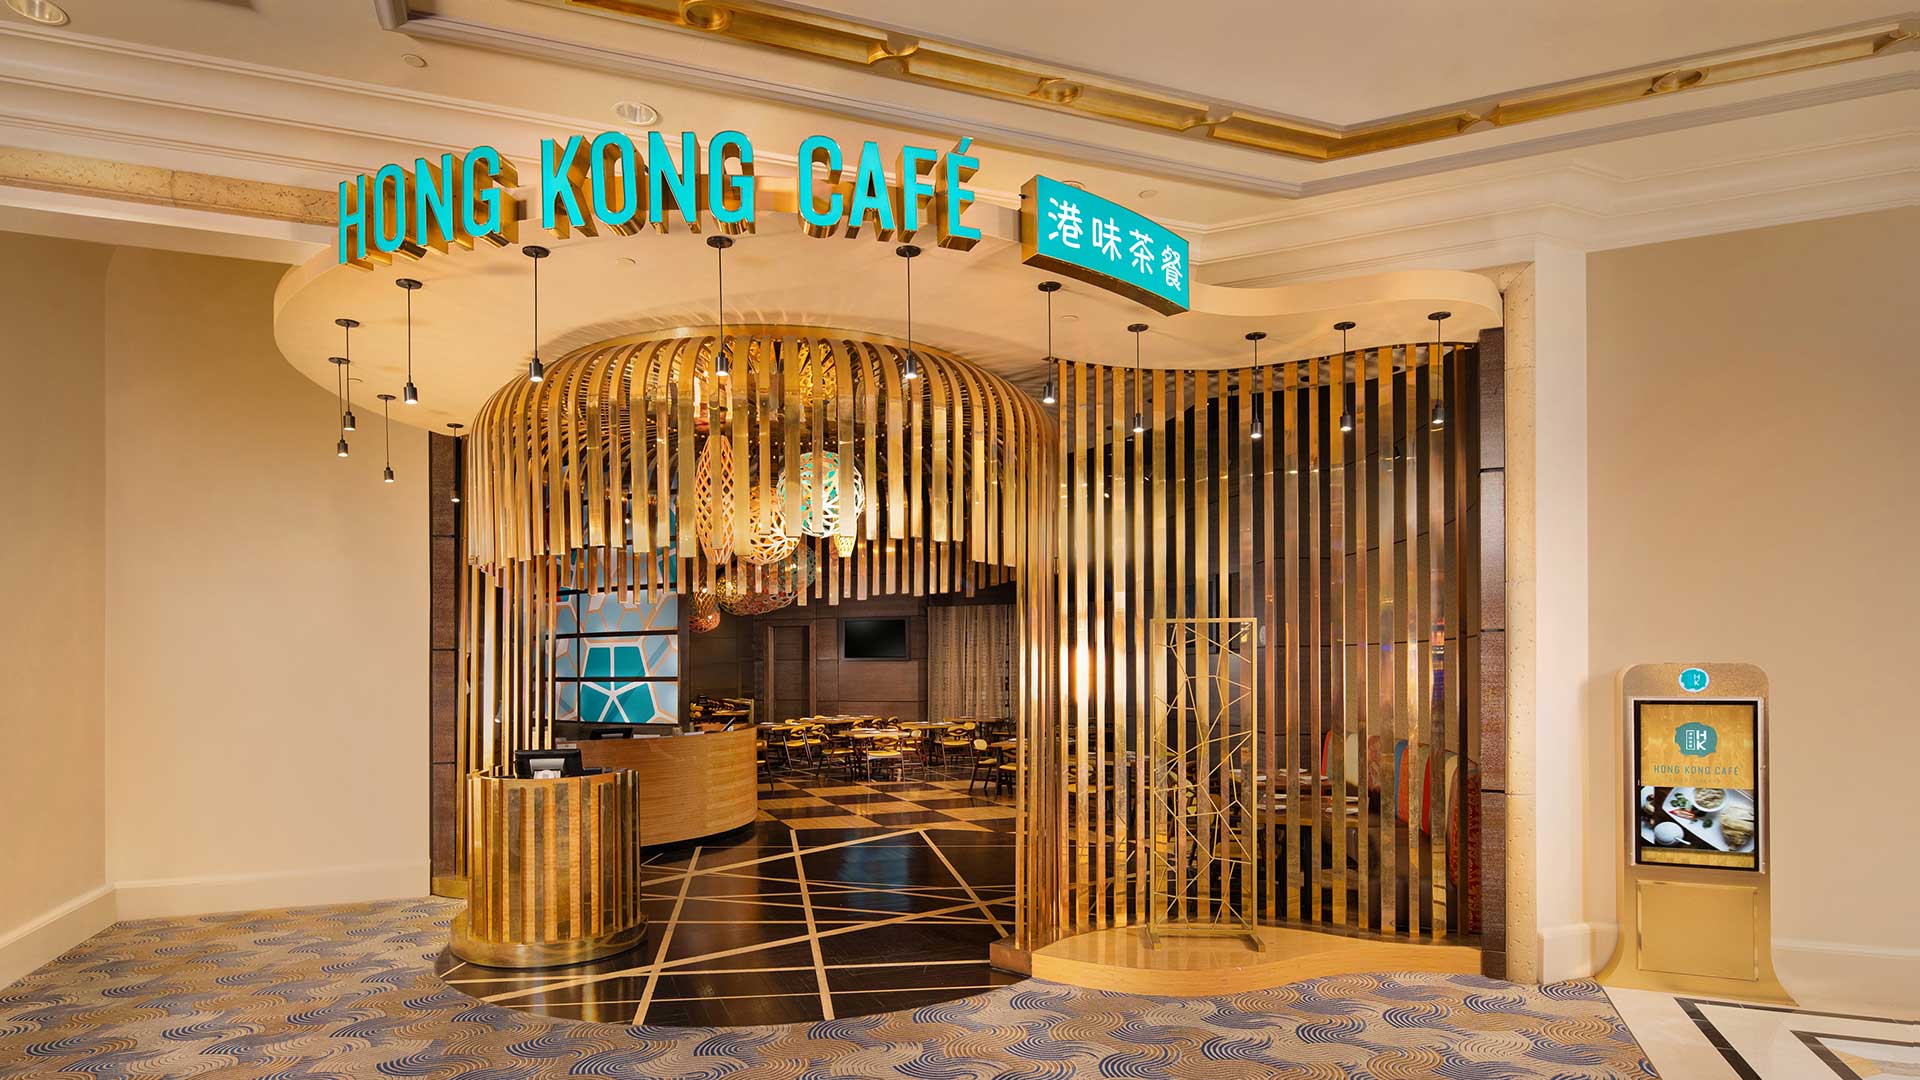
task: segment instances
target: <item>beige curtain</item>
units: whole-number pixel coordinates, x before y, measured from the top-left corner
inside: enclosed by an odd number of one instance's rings
[[[1013,668],[1017,636],[1013,605],[929,606],[928,611],[929,654],[927,667],[929,720],[956,717],[1009,717],[1013,715]]]

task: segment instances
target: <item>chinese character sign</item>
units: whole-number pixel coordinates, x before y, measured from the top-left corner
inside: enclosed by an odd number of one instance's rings
[[[1175,314],[1189,309],[1188,241],[1166,227],[1113,202],[1045,176],[1036,176],[1024,186],[1021,220],[1022,262],[1082,280],[1128,297],[1163,314]]]

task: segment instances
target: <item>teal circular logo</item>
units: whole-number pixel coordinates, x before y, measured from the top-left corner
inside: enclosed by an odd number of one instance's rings
[[[1710,680],[1707,672],[1701,668],[1689,667],[1681,672],[1678,679],[1679,686],[1685,691],[1691,693],[1698,693],[1703,691],[1708,687]]]

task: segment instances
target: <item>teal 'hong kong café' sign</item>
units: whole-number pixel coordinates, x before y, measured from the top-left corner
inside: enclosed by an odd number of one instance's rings
[[[1022,262],[1117,292],[1163,314],[1176,314],[1190,309],[1188,242],[1170,229],[1127,208],[1050,177],[1036,176],[1024,186],[1021,215]]]

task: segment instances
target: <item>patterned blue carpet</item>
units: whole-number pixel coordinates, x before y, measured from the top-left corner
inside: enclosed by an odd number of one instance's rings
[[[633,1078],[919,1078],[923,1080],[1044,1080],[1070,1077],[1343,1080],[1574,1080],[1655,1077],[1597,985],[1579,981],[1536,989],[1477,977],[1403,974],[1329,977],[1254,993],[1199,999],[1172,999],[1088,991],[1032,980],[968,998],[896,1013],[769,1027],[675,1028],[580,1023],[486,1005],[441,983],[431,971],[458,903],[431,899],[130,922],[111,928],[0,994],[0,1077],[146,1077],[297,1078],[374,1077],[492,1080],[566,1076]]]

